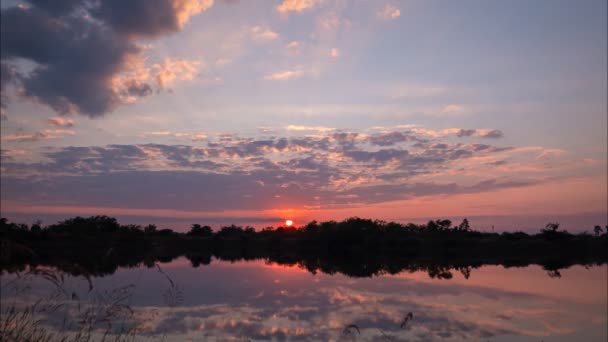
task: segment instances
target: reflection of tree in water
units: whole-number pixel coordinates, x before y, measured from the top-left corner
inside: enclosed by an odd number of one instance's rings
[[[177,233],[167,229],[158,229],[154,226],[120,225],[114,217],[94,216],[88,218],[76,217],[42,228],[38,223],[31,226],[16,224],[0,218],[0,270],[10,272],[23,271],[26,265],[43,265],[55,267],[71,275],[100,276],[112,274],[120,267],[154,267],[157,262],[169,262],[181,256],[188,258],[194,268],[210,264],[214,258],[231,262],[261,259],[283,265],[296,265],[312,273],[322,272],[328,274],[341,273],[351,277],[364,277],[422,271],[435,279],[452,279],[454,270],[460,272],[466,280],[470,277],[473,269],[485,265],[502,265],[506,267],[521,267],[536,263],[549,271],[552,277],[559,275],[558,270],[577,264],[590,265],[607,263],[608,256],[605,252],[608,241],[608,234],[600,229],[594,234],[572,234],[560,229],[558,223],[549,223],[539,234],[531,235],[521,232],[496,234],[473,231],[466,219],[458,226],[452,226],[451,220],[435,220],[421,225],[352,218],[339,222],[312,222],[300,228],[265,229],[257,232],[252,227],[227,226],[214,233],[209,226],[193,225],[189,233]]]
[[[550,277],[560,277],[560,270],[576,264],[591,265],[601,265],[603,262],[551,259],[518,260],[488,259],[484,261],[466,258],[438,259],[421,259],[378,254],[341,255],[329,254],[312,255],[296,253],[284,254],[277,252],[270,255],[248,251],[231,250],[230,253],[223,251],[218,254],[214,252],[188,252],[184,255],[178,252],[172,253],[164,252],[158,255],[148,253],[140,254],[136,251],[130,254],[124,250],[114,250],[110,256],[105,257],[107,249],[98,251],[90,250],[88,254],[66,254],[62,255],[44,254],[34,261],[18,260],[9,260],[0,266],[1,270],[8,273],[23,272],[28,266],[49,266],[71,275],[88,277],[112,275],[119,268],[135,268],[143,265],[149,268],[154,268],[160,262],[164,263],[172,261],[183,255],[189,260],[194,268],[211,264],[213,259],[235,262],[261,259],[267,262],[282,265],[299,267],[313,274],[320,272],[331,275],[340,273],[352,277],[365,277],[380,276],[384,274],[397,274],[401,272],[426,272],[432,279],[449,280],[454,277],[453,272],[460,272],[465,279],[469,279],[474,270],[484,265],[502,265],[506,267],[524,267],[534,263],[540,264]]]
[[[358,326],[355,324],[352,324],[348,325],[343,329],[342,334],[347,336],[355,334],[360,334],[360,330]]]

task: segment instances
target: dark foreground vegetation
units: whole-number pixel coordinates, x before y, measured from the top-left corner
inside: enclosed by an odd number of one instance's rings
[[[119,267],[134,267],[142,264],[152,267],[158,262],[167,262],[181,256],[188,258],[194,267],[210,264],[212,258],[230,261],[262,259],[280,264],[297,265],[312,272],[339,273],[357,277],[365,277],[387,273],[394,274],[403,271],[426,271],[433,278],[452,278],[452,271],[459,271],[468,277],[472,269],[483,265],[525,266],[536,264],[545,268],[551,276],[559,276],[559,269],[575,265],[592,265],[608,263],[608,230],[596,225],[591,233],[572,234],[559,228],[558,223],[550,223],[536,234],[517,232],[492,233],[473,231],[466,219],[455,227],[450,220],[435,220],[422,225],[397,223],[357,218],[352,218],[339,222],[332,221],[320,223],[314,221],[299,228],[267,228],[257,232],[252,227],[226,226],[215,232],[209,227],[194,224],[188,233],[180,233],[167,229],[158,229],[154,226],[120,225],[114,217],[96,216],[87,218],[75,217],[49,226],[16,224],[2,218],[0,222],[0,272],[14,272],[24,270],[29,266],[52,266],[72,275],[101,276],[113,273]]]

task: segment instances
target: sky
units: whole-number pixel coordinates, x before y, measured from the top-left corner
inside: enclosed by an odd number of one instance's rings
[[[1,1],[1,215],[18,221],[51,223],[69,217],[103,214],[118,217],[122,222],[155,223],[185,230],[189,223],[278,225],[291,218],[297,226],[313,220],[339,220],[353,216],[420,223],[432,218],[469,219],[474,229],[537,229],[552,220],[571,230],[591,230],[594,224],[608,224],[607,139],[607,2],[598,0],[564,1],[451,1],[317,0],[237,1],[189,0]]]

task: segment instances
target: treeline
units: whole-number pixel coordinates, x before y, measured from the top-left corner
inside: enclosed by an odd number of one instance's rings
[[[187,257],[195,267],[208,264],[214,259],[233,261],[263,259],[281,264],[297,265],[312,272],[343,273],[352,276],[371,276],[384,273],[397,273],[404,270],[427,270],[430,276],[449,278],[450,268],[464,271],[486,264],[513,266],[540,265],[552,272],[576,264],[589,265],[606,263],[608,259],[608,229],[597,226],[591,232],[573,234],[560,229],[558,223],[549,223],[534,234],[519,232],[490,233],[474,231],[466,219],[456,226],[449,220],[436,220],[423,224],[405,224],[358,218],[350,218],[340,222],[332,221],[319,223],[314,221],[300,227],[265,228],[257,231],[253,227],[225,226],[215,231],[208,226],[193,224],[189,232],[181,233],[168,229],[159,229],[155,226],[122,225],[114,218],[103,216],[77,217],[46,226],[36,223],[30,225],[13,223],[4,218],[0,219],[1,264],[0,270],[11,271],[23,269],[27,265],[48,265],[58,267],[74,275],[102,275],[114,272],[117,267],[133,267],[143,264],[151,266],[156,262],[167,262],[181,256]]]
[[[163,236],[214,237],[218,238],[263,237],[278,235],[341,237],[347,241],[381,235],[423,235],[452,234],[482,236],[487,235],[511,237],[540,237],[545,238],[568,237],[575,236],[565,230],[559,230],[559,223],[549,223],[536,234],[530,235],[524,232],[504,232],[500,234],[476,231],[471,228],[469,222],[466,218],[458,225],[453,225],[452,221],[447,219],[430,220],[425,224],[417,224],[411,223],[405,224],[353,217],[340,222],[334,221],[321,222],[313,221],[301,227],[268,227],[258,231],[250,226],[224,226],[214,232],[210,226],[197,224],[192,224],[190,230],[185,233],[176,232],[169,228],[158,229],[156,225],[150,224],[146,226],[132,224],[121,225],[116,218],[105,216],[92,216],[90,217],[74,217],[43,227],[39,221],[29,225],[22,223],[9,222],[7,218],[0,218],[0,233],[2,237],[15,238],[25,236],[33,238],[57,235],[76,237],[107,235],[111,236],[115,234],[158,237]],[[591,233],[585,231],[576,235],[581,236],[600,236],[608,234],[608,225],[604,228],[596,224]]]

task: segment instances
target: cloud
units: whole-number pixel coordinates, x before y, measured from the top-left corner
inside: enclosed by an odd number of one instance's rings
[[[473,135],[477,132],[476,131],[475,129],[461,129],[455,134],[459,137],[468,137]]]
[[[75,135],[76,133],[76,132],[72,130],[62,129],[45,129],[44,132],[48,134],[58,134]]]
[[[328,127],[322,126],[313,126],[293,125],[289,125],[285,128],[290,131],[311,131],[326,132],[335,131],[335,128]]]
[[[126,3],[121,0],[105,0],[101,2],[99,7],[95,8],[91,11],[94,17],[103,21],[116,31],[128,35],[153,38],[180,31],[189,20],[191,16],[195,15],[210,8],[215,1],[212,0],[136,0]],[[137,20],[134,20],[134,15],[136,15]]]
[[[267,28],[264,28],[260,26],[253,26],[250,30],[251,35],[253,40],[259,42],[267,42],[272,41],[278,38],[279,34]]]
[[[45,129],[45,130],[32,133],[27,133],[9,134],[1,136],[1,140],[9,142],[33,142],[43,140],[54,139],[59,138],[66,135],[74,135],[77,133],[75,131],[66,129]],[[67,127],[72,127],[70,126],[64,126]]]
[[[489,162],[488,165],[497,166],[502,166],[507,164],[509,163],[505,160],[496,160],[498,161]]]
[[[309,9],[315,6],[321,2],[321,0],[283,0],[283,2],[276,7],[276,10],[281,13],[296,12],[301,12],[305,10]]]
[[[14,142],[31,142],[40,140],[49,139],[53,138],[53,137],[43,132],[34,132],[36,133],[26,134],[15,134],[3,135],[1,139],[5,141]]]
[[[169,136],[177,138],[185,138],[189,139],[193,141],[198,141],[207,139],[208,137],[206,134],[198,132],[199,133],[193,132],[182,132],[160,131],[151,131],[149,132],[144,132],[142,137],[148,137],[152,136],[159,137],[167,137]]]
[[[419,135],[427,136],[435,138],[446,136],[452,134],[458,134],[461,130],[462,129],[455,128],[451,128],[439,130],[435,130],[415,127],[410,129],[410,132],[412,132]]]
[[[144,135],[149,136],[167,136],[173,134],[169,131],[152,131],[150,132],[145,132]]]
[[[338,49],[336,48],[332,48],[330,51],[330,57],[335,59],[339,57],[340,53]]]
[[[162,63],[153,65],[152,68],[155,73],[154,77],[159,87],[164,88],[172,84],[176,80],[191,80],[195,78],[201,65],[201,61],[194,60],[172,59],[167,59]]]
[[[452,115],[456,115],[463,114],[465,110],[465,108],[463,106],[455,104],[451,104],[442,108],[441,113],[443,114]]]
[[[57,127],[62,127],[69,128],[74,126],[74,121],[71,119],[67,119],[59,116],[55,116],[50,118],[46,121],[51,125]]]
[[[540,152],[536,158],[536,159],[541,160],[548,160],[557,157],[561,156],[567,153],[567,151],[559,149],[543,149],[541,153]]]
[[[138,98],[152,95],[152,86],[137,77],[127,77],[144,63],[143,50],[140,44],[141,39],[148,40],[179,32],[191,17],[209,8],[214,2],[209,0],[141,0],[129,1],[127,5],[123,1],[113,0],[94,2],[73,0],[65,2],[30,1],[31,6],[4,7],[1,11],[1,28],[0,37],[3,86],[9,83],[19,88],[24,96],[50,107],[59,113],[77,113],[93,117],[103,115],[126,103],[134,102]],[[27,73],[14,67],[20,58],[32,62],[35,67]]]
[[[274,73],[264,76],[265,81],[266,80],[277,81],[285,81],[290,80],[297,79],[301,77],[305,74],[303,70],[285,70],[278,72]]]
[[[504,137],[504,133],[500,130],[494,129],[461,129],[456,132],[456,137],[466,137],[477,136],[483,138],[497,139]]]
[[[478,131],[479,136],[483,138],[489,138],[493,139],[502,138],[504,135],[502,131],[495,129],[491,130],[482,130]]]
[[[395,149],[385,149],[373,152],[363,151],[346,151],[344,154],[345,156],[350,158],[355,161],[360,162],[370,162],[385,163],[393,160],[397,160],[404,159],[409,156],[409,152],[407,150]]]
[[[391,146],[399,143],[411,141],[420,142],[427,142],[428,140],[419,137],[413,134],[395,131],[396,132],[389,132],[371,135],[369,138],[369,142],[373,145],[382,146]]]
[[[17,80],[18,74],[15,66],[9,63],[4,61],[0,61],[0,112],[4,120],[5,116],[3,111],[7,104],[8,98],[8,85]]]
[[[280,206],[295,207],[317,206],[338,207],[407,199],[417,196],[486,192],[498,189],[533,185],[543,180],[521,172],[512,173],[507,177],[487,173],[495,160],[517,160],[521,164],[537,162],[530,150],[480,144],[457,143],[443,135],[431,135],[411,129],[404,131],[388,131],[369,135],[357,132],[336,132],[330,127],[289,125],[287,131],[303,132],[314,131],[314,136],[252,138],[226,134],[210,137],[202,133],[161,131],[147,132],[148,136],[168,137],[204,140],[203,144],[191,145],[150,144],[47,148],[34,153],[43,156],[36,161],[2,160],[3,198],[14,200],[22,198],[42,205],[51,193],[53,202],[62,205],[116,206],[194,210],[200,210],[200,206],[211,209],[262,209]],[[34,134],[3,136],[4,141],[32,141],[72,134],[69,130],[57,129]],[[156,184],[152,188],[142,184]],[[460,129],[451,129],[453,135]]]
[[[386,4],[378,13],[379,17],[385,20],[392,20],[397,18],[400,17],[401,13],[399,9],[393,5],[389,4]]]
[[[300,47],[300,43],[297,41],[292,41],[286,45],[286,48],[289,49],[296,49]]]

